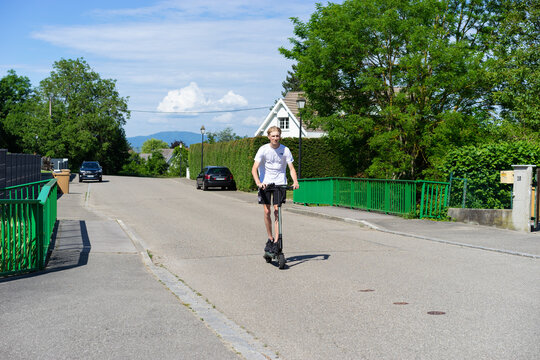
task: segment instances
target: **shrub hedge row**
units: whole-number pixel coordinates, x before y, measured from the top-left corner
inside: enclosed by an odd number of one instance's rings
[[[259,147],[269,142],[267,137],[256,137],[254,138],[246,138],[229,142],[220,142],[212,144],[204,143],[203,158],[204,166],[217,165],[229,167],[235,178],[239,190],[247,191],[257,189],[251,174],[251,170],[255,155]],[[346,168],[337,150],[324,138],[303,138],[302,143],[302,178],[312,178],[342,176],[348,176]],[[195,179],[200,170],[201,164],[201,143],[190,145],[189,156],[190,179]],[[283,138],[280,142],[291,150],[294,160],[294,165],[297,172],[299,160],[298,151],[298,138]]]

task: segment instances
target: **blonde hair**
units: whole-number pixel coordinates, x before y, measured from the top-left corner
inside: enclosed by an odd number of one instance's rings
[[[282,130],[277,126],[274,126],[270,127],[267,131],[267,135],[269,136],[272,132],[277,131],[281,136]]]

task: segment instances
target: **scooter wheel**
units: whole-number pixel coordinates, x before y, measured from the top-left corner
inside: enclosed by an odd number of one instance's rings
[[[270,263],[272,259],[271,257],[266,254],[263,256],[266,261],[266,263]]]
[[[285,263],[286,263],[284,254],[279,254],[278,259],[279,270],[280,269],[284,269],[285,267]]]

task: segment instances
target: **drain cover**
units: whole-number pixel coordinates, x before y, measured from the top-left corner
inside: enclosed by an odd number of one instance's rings
[[[362,289],[364,290],[359,290],[359,292],[372,292],[376,290],[371,289]]]
[[[408,303],[406,302],[395,302],[392,304],[397,305],[408,305]]]
[[[428,312],[427,313],[427,314],[432,315],[443,315],[447,313],[440,311],[430,311]]]

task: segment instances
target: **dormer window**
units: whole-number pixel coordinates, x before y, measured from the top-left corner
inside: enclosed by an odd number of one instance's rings
[[[279,122],[279,126],[282,130],[289,129],[289,118],[287,117],[282,117],[278,118]]]

